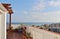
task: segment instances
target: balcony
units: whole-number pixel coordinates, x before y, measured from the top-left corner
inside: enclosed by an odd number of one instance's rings
[[[49,39],[47,38],[52,39],[60,39],[60,33],[57,33],[46,30],[40,29],[36,27],[26,26],[26,30],[24,29],[22,33],[11,32],[7,32],[7,39],[27,39],[26,32],[29,33],[31,34],[29,35],[33,38],[30,38],[30,39],[34,38],[32,39]]]
[[[30,36],[30,34],[29,36],[25,29],[25,27],[22,28],[18,28],[10,30],[11,29],[7,29],[7,39],[32,39]],[[28,36],[27,37],[27,35],[28,35]]]

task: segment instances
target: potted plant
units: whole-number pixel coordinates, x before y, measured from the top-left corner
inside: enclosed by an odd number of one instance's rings
[[[15,31],[13,32],[18,32],[18,28],[17,28],[13,30]]]
[[[27,39],[32,39],[32,38],[31,35],[30,37],[31,33],[26,33],[26,35]]]
[[[23,37],[23,39],[27,39],[28,38],[24,35],[22,35]]]

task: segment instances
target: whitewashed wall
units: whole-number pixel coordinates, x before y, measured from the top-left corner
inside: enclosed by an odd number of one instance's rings
[[[6,17],[5,19],[7,12],[8,14],[8,12],[2,4],[0,2],[0,39],[5,39],[6,37],[6,32],[5,34],[6,30],[6,26],[5,28],[6,24]]]
[[[44,30],[32,27],[28,27],[27,31],[30,32],[31,32],[31,37],[32,35],[33,39],[60,39],[60,34],[58,34],[51,32]]]
[[[0,14],[0,39],[5,39],[5,14]]]
[[[1,19],[0,20],[0,39],[1,37]],[[1,14],[0,17],[1,18]]]

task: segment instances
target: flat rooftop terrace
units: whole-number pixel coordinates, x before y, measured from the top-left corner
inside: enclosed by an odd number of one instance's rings
[[[12,32],[7,32],[7,39],[23,39],[22,33]]]

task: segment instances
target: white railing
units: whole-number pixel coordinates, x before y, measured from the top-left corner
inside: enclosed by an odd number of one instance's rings
[[[27,32],[30,32],[32,37],[34,38],[32,39],[60,39],[60,34],[55,33],[48,31],[36,28],[32,27],[27,27]]]

